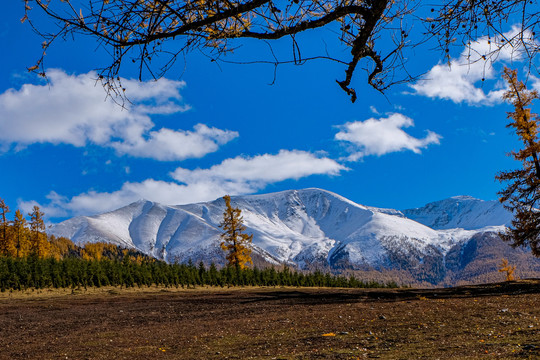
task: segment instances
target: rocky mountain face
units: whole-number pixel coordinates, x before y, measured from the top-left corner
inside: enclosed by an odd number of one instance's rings
[[[319,189],[303,189],[268,194],[232,197],[231,206],[241,208],[247,232],[253,234],[253,257],[258,266],[286,264],[301,269],[320,269],[340,273],[363,272],[375,278],[386,272],[393,272],[412,282],[430,284],[452,284],[462,281],[475,281],[480,276],[498,271],[495,263],[503,254],[512,261],[514,253],[521,263],[526,260],[530,275],[540,274],[540,262],[525,251],[512,250],[495,235],[511,221],[511,215],[500,204],[467,197],[456,197],[429,204],[421,208],[401,211],[362,206],[331,192]],[[52,235],[69,237],[77,243],[104,241],[139,250],[160,259],[183,262],[189,261],[224,264],[224,255],[219,246],[221,230],[219,226],[225,206],[223,198],[211,202],[174,206],[168,206],[142,200],[111,212],[95,216],[74,218],[58,224],[51,229]],[[493,248],[505,249],[496,252]],[[477,262],[490,265],[486,267]]]

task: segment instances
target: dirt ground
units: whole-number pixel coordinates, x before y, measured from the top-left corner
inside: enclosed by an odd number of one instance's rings
[[[498,284],[431,290],[272,288],[226,289],[147,289],[143,291],[112,289],[80,291],[38,291],[27,293],[0,293],[0,359],[358,359],[370,358],[393,359],[540,359],[540,279]]]

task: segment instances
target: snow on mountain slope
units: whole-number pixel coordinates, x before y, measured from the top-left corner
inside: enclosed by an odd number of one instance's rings
[[[444,229],[462,228],[468,230],[475,230],[490,226],[505,226],[509,225],[512,219],[512,214],[504,208],[502,204],[497,201],[484,201],[468,196],[457,196],[447,199],[430,203],[421,208],[402,210],[403,214],[409,218],[437,230]]]
[[[443,258],[452,247],[472,237],[477,231],[460,229],[439,231],[403,216],[415,217],[441,225],[440,229],[448,229],[447,225],[457,223],[459,227],[475,229],[474,220],[482,219],[481,227],[498,223],[501,215],[498,211],[489,212],[490,207],[474,203],[472,207],[469,198],[463,200],[449,199],[450,204],[442,202],[430,204],[425,208],[408,210],[403,213],[396,210],[362,206],[331,192],[318,189],[304,189],[279,192],[270,194],[232,197],[232,207],[240,207],[248,233],[253,233],[254,253],[270,263],[288,263],[304,268],[323,266],[338,268],[379,268],[392,267],[394,262],[404,261],[414,267],[426,261],[426,257]],[[221,231],[219,227],[225,205],[222,198],[211,202],[176,206],[167,206],[142,200],[111,212],[95,216],[70,219],[53,227],[52,234],[71,238],[76,243],[106,241],[140,250],[155,257],[169,261],[203,260],[223,263],[223,253],[219,247]],[[436,216],[435,212],[440,209],[446,211],[444,219],[450,219],[445,223]],[[465,201],[467,206],[455,207],[455,201]],[[490,214],[495,214],[495,220],[488,220]],[[465,209],[465,215],[460,214],[459,209]]]
[[[334,193],[317,189],[296,190],[271,194],[240,197],[232,197],[233,206],[241,208],[247,231],[254,234],[253,244],[264,253],[269,254],[279,262],[293,263],[303,267],[316,263],[332,264],[332,259],[345,259],[350,266],[368,266],[379,267],[388,262],[388,251],[401,246],[401,242],[414,242],[414,248],[423,251],[426,247],[431,246],[443,251],[451,246],[455,239],[404,217],[400,211],[361,206]],[[223,210],[223,202],[218,200],[214,202],[181,206],[186,210],[213,224],[219,224]]]
[[[220,229],[201,218],[176,206],[166,206],[148,201],[140,200],[127,206],[101,215],[77,217],[53,226],[50,232],[55,235],[71,238],[75,243],[82,244],[89,242],[105,241],[130,248],[135,248],[145,253],[161,259],[174,260],[174,254],[170,257],[168,253],[171,249],[175,253],[190,254],[195,255],[201,252],[212,250],[221,232]]]

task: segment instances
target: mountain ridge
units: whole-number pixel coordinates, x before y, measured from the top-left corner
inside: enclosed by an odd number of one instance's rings
[[[459,195],[450,198],[428,203],[424,206],[419,208],[402,210],[402,213],[407,217],[423,224],[437,230],[460,228],[471,230],[479,229],[488,226],[493,226],[494,224],[508,226],[512,219],[512,214],[506,210],[500,202],[492,200],[488,201],[477,199],[473,197],[465,195]]]
[[[231,196],[232,207],[240,207],[248,233],[253,233],[253,254],[262,264],[275,265],[284,264],[302,269],[326,269],[333,272],[354,271],[382,271],[399,269],[409,272],[413,278],[430,283],[440,283],[448,274],[445,263],[447,254],[456,254],[465,249],[468,242],[479,234],[498,233],[512,217],[501,205],[464,196],[455,197],[428,204],[421,208],[403,210],[385,209],[358,204],[338,194],[318,188],[309,188],[257,195]],[[224,264],[224,255],[219,247],[224,200],[220,198],[213,201],[182,205],[165,205],[145,200],[140,200],[119,209],[104,214],[67,220],[50,229],[52,234],[67,237],[78,243],[105,241],[136,249],[160,259],[172,262],[202,261]],[[452,228],[453,224],[464,226]]]

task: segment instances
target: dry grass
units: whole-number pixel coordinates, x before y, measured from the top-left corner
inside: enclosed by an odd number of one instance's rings
[[[262,287],[230,287],[232,288],[223,287],[199,286],[195,288],[191,288],[156,286],[149,286],[124,288],[109,286],[102,287],[74,288],[76,289],[66,288],[29,289],[18,291],[8,291],[0,292],[0,301],[12,299],[26,300],[35,299],[47,299],[67,297],[72,298],[75,296],[82,296],[119,295],[144,295],[162,293],[190,293],[203,291],[206,292],[232,292],[243,291],[253,289],[266,289]],[[275,290],[275,288],[269,287],[265,288]]]

